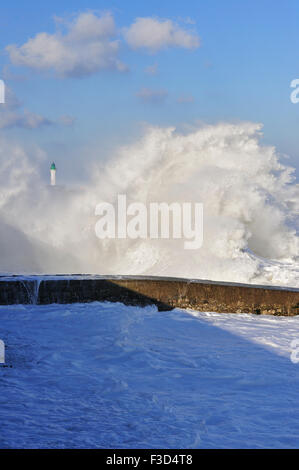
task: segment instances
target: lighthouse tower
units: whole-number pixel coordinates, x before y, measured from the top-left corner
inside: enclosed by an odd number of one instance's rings
[[[56,167],[54,162],[53,162],[50,168],[50,173],[51,177],[50,178],[50,182],[51,186],[55,186],[56,184]]]

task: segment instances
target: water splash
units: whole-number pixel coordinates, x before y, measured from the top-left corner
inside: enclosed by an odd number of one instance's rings
[[[0,183],[4,185],[0,202],[0,226],[3,234],[0,244],[0,270],[13,272],[50,273],[147,274],[246,282],[299,286],[298,237],[299,191],[293,176],[293,169],[283,164],[274,147],[261,145],[261,128],[259,124],[245,122],[237,124],[222,124],[195,128],[182,135],[172,128],[148,128],[141,139],[129,146],[121,148],[105,166],[96,163],[89,182],[83,190],[72,191],[65,188],[48,188],[41,185],[37,176],[37,166],[33,165],[20,149],[9,148],[0,141],[0,161],[5,161],[8,151],[12,158],[0,169]],[[96,238],[94,228],[98,218],[94,215],[95,205],[103,201],[115,203],[118,194],[126,194],[129,202],[202,202],[204,206],[204,244],[200,250],[189,252],[183,249],[183,240],[100,240]]]
[[[41,281],[41,279],[37,278],[35,279],[25,279],[21,280],[21,282],[24,287],[26,291],[28,296],[28,300],[30,304],[37,305],[38,303],[39,293],[39,289]]]

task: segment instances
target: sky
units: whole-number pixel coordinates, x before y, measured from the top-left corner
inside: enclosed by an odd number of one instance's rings
[[[249,1],[229,0],[191,0],[111,1],[55,0],[48,2],[13,0],[0,5],[0,77],[6,84],[6,105],[0,104],[0,133],[10,140],[21,142],[24,146],[37,145],[48,155],[41,169],[41,178],[48,178],[50,163],[54,160],[59,170],[60,183],[81,182],[87,177],[94,159],[105,160],[117,147],[131,142],[140,135],[145,125],[172,126],[182,132],[200,123],[209,123],[249,121],[263,123],[264,143],[276,146],[280,153],[289,157],[288,163],[298,170],[299,164],[298,130],[299,120],[299,106],[290,101],[290,82],[299,77],[299,36],[298,32],[299,4],[297,0],[253,0]]]

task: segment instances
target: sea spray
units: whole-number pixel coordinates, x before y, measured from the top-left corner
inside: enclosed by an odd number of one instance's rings
[[[38,164],[28,159],[23,149],[0,142],[0,183],[4,185],[0,201],[0,223],[5,235],[0,242],[0,270],[36,273],[62,273],[73,272],[107,274],[147,274],[246,282],[299,286],[298,259],[298,236],[295,230],[298,226],[299,192],[293,176],[293,169],[283,164],[274,147],[261,145],[261,126],[253,122],[201,126],[183,134],[172,128],[148,128],[138,141],[120,149],[104,164],[96,162],[90,180],[83,190],[73,191],[63,188],[49,188],[40,183],[37,172]],[[118,194],[125,194],[129,203],[136,201],[147,205],[153,202],[202,203],[204,208],[203,245],[197,250],[184,250],[183,240],[150,239],[98,239],[95,234],[95,206],[104,202],[115,204]],[[9,165],[4,163],[8,151],[11,157]]]

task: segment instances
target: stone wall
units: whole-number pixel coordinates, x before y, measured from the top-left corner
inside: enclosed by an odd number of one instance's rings
[[[169,310],[176,307],[194,309],[203,311],[264,314],[283,315],[299,315],[299,289],[247,285],[231,283],[170,278],[118,277],[54,277],[45,276],[41,278],[0,278],[0,304],[5,305],[23,303],[21,304],[35,303],[39,304],[85,302],[100,301],[121,302],[128,305],[138,305],[142,306],[154,304],[161,310]]]

